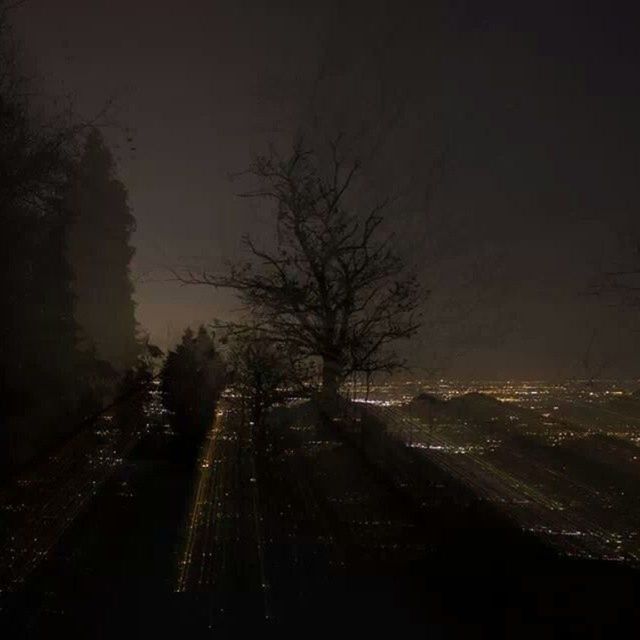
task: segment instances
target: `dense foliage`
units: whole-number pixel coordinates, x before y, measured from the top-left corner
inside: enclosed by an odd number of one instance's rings
[[[311,368],[296,360],[288,350],[281,344],[264,337],[260,331],[252,330],[232,338],[229,354],[230,377],[232,381],[234,390],[240,398],[244,413],[253,429],[254,441],[259,452],[263,447],[268,411],[275,405],[284,402],[297,394],[306,395],[312,382]]]
[[[69,191],[68,204],[72,219],[69,231],[69,259],[73,269],[75,301],[75,317],[80,329],[80,342],[83,349],[94,348],[98,358],[108,362],[118,371],[123,371],[134,365],[139,348],[136,338],[135,309],[129,267],[134,251],[130,244],[130,237],[135,228],[135,220],[130,211],[125,187],[116,177],[114,160],[99,131],[93,128],[88,134],[82,154],[74,169]]]
[[[173,428],[178,432],[189,437],[197,438],[203,435],[213,420],[217,402],[226,382],[225,364],[216,349],[212,336],[201,326],[196,334],[190,328],[184,332],[181,342],[175,349],[169,352],[161,373],[161,388],[165,404],[171,415]]]
[[[37,447],[53,437],[49,417],[54,416],[61,420],[78,408],[78,385],[80,365],[75,348],[75,327],[70,272],[65,253],[65,242],[68,214],[62,203],[66,172],[73,150],[74,132],[61,123],[49,127],[34,111],[29,98],[29,82],[20,71],[17,52],[4,12],[0,12],[0,188],[0,283],[6,308],[0,319],[0,463],[4,471],[29,458]]]
[[[126,204],[126,192],[113,176],[113,163],[98,134],[67,111],[52,109],[22,69],[20,52],[8,22],[10,5],[0,0],[0,282],[5,310],[0,316],[0,475],[8,474],[76,429],[115,393],[123,365],[135,364],[135,329],[128,268],[131,250],[127,242],[134,223]],[[103,326],[110,325],[119,335],[119,346],[108,350],[88,320],[88,299],[101,301],[95,312]],[[95,277],[77,257],[84,250],[97,263],[118,254],[105,268],[109,277]],[[108,229],[98,223],[100,218],[109,222]],[[86,139],[84,154],[77,153]],[[104,243],[106,254],[97,248]],[[118,288],[119,297],[110,293]]]

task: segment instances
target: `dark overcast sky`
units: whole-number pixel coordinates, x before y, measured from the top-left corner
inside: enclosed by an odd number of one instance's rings
[[[134,152],[113,132],[113,144],[120,144],[120,166],[138,222],[135,274],[153,274],[138,282],[138,321],[161,343],[185,324],[225,313],[231,303],[214,292],[148,281],[165,266],[204,256],[214,264],[235,252],[238,236],[256,222],[234,197],[225,173],[245,167],[253,152],[263,149],[276,123],[296,111],[306,79],[315,73],[323,50],[329,52],[343,78],[335,99],[348,102],[349,87],[357,87],[362,63],[382,47],[386,72],[410,105],[402,125],[404,139],[417,138],[425,149],[424,162],[446,148],[444,171],[429,210],[429,245],[439,258],[425,273],[434,291],[428,325],[410,350],[415,365],[447,364],[446,373],[459,376],[514,377],[582,375],[580,362],[593,331],[597,336],[597,357],[611,362],[608,375],[637,375],[638,335],[626,330],[628,316],[582,295],[593,272],[613,262],[619,241],[636,223],[639,202],[640,96],[639,13],[634,2],[457,1],[424,3],[420,10],[401,2],[183,2],[103,0],[29,0],[16,19],[29,57],[52,94],[71,92],[81,113],[91,116],[109,96],[117,95],[120,119],[135,131]]]

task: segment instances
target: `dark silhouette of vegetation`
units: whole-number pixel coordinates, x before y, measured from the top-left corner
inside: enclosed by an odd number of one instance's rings
[[[161,373],[161,388],[166,408],[171,412],[171,420],[174,430],[190,439],[198,439],[204,435],[214,416],[217,402],[226,384],[225,364],[215,347],[214,339],[202,325],[196,334],[189,328],[184,333],[180,344],[168,354]]]
[[[256,158],[246,173],[258,181],[258,188],[242,195],[272,203],[277,240],[273,248],[257,246],[249,236],[244,239],[250,258],[233,266],[227,275],[188,271],[177,275],[182,282],[235,289],[261,335],[294,351],[301,357],[319,361],[323,395],[328,399],[334,398],[346,377],[357,371],[369,376],[377,372],[390,372],[404,364],[391,347],[393,342],[413,336],[420,325],[420,290],[416,279],[395,251],[391,236],[383,231],[384,213],[389,201],[379,201],[364,210],[362,202],[355,202],[360,163],[342,151],[340,136],[324,149],[307,149],[300,141],[285,158],[275,152]],[[232,324],[231,331],[243,332],[247,326]]]
[[[309,371],[288,352],[282,343],[274,342],[259,331],[250,330],[233,338],[228,358],[233,389],[240,395],[243,411],[253,428],[254,444],[258,451],[262,451],[267,423],[267,414],[273,406],[284,401],[297,393],[304,393],[309,381]]]
[[[134,428],[143,424],[147,420],[145,409],[149,389],[158,376],[157,372],[163,355],[162,350],[146,338],[140,345],[139,353],[135,367],[129,368],[119,382],[114,403],[115,411],[115,417],[124,430]]]
[[[82,154],[75,167],[69,191],[68,204],[73,220],[69,232],[69,258],[73,269],[75,302],[75,317],[80,329],[80,345],[84,348],[94,348],[98,359],[108,361],[119,373],[136,364],[139,347],[136,336],[135,306],[132,298],[133,288],[130,277],[130,264],[134,251],[130,244],[130,237],[135,228],[135,220],[128,207],[126,187],[117,179],[114,160],[99,131],[93,128],[87,136]]]
[[[67,172],[73,153],[77,129],[64,118],[46,119],[35,111],[32,102],[32,84],[21,69],[19,51],[7,21],[9,4],[0,3],[0,216],[2,227],[0,235],[0,281],[5,311],[1,316],[0,375],[0,466],[4,473],[31,457],[38,447],[51,441],[62,427],[55,427],[55,421],[63,425],[79,408],[82,384],[82,365],[75,348],[76,326],[74,322],[70,272],[65,253],[66,233],[70,217],[62,202]]]
[[[127,243],[133,225],[122,186],[110,178],[111,158],[94,131],[89,134],[85,155],[78,156],[78,147],[90,126],[76,117],[70,108],[60,109],[50,104],[23,70],[20,50],[8,21],[14,4],[0,1],[0,282],[5,310],[0,319],[0,474],[7,475],[79,427],[114,395],[124,365],[135,365],[135,336],[127,266],[132,253]],[[107,350],[100,339],[77,341],[81,332],[88,337],[87,325],[87,299],[105,302],[96,311],[101,323],[115,327],[115,331],[127,332],[126,348]],[[93,262],[102,265],[101,256],[115,255],[114,246],[120,244],[119,263],[111,260],[108,279],[94,278],[89,286],[80,271],[88,267],[77,260],[80,242],[86,242]],[[103,203],[109,209],[103,215],[114,218],[109,229],[100,226],[96,217],[89,219],[89,212],[98,212]],[[80,235],[80,220],[90,223],[101,245],[90,242],[90,234]],[[128,307],[111,294],[116,279],[121,290],[128,291]],[[83,177],[82,200],[70,198],[78,192],[77,177]],[[82,217],[70,204],[82,202]],[[76,249],[71,257],[68,250],[71,243]],[[112,191],[98,189],[104,182]],[[100,171],[109,176],[100,180]],[[91,184],[86,176],[96,176]],[[74,243],[69,242],[75,228]]]

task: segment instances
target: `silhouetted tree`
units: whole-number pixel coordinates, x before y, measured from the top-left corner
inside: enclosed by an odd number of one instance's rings
[[[70,108],[60,109],[39,95],[34,83],[22,70],[20,48],[16,43],[9,22],[11,12],[19,3],[0,0],[0,283],[5,311],[0,318],[0,473],[11,470],[83,423],[83,419],[95,415],[106,394],[113,391],[117,377],[113,368],[92,345],[85,343],[82,350],[78,349],[78,326],[74,317],[76,302],[68,251],[70,228],[77,211],[70,211],[70,175],[78,176],[78,150],[81,136],[90,126],[77,118]],[[110,302],[101,309],[102,321],[116,324],[127,318],[124,308]],[[109,230],[105,229],[99,243],[110,248]],[[92,259],[101,255],[99,246],[94,245]],[[94,124],[104,117],[104,112],[94,119]],[[106,300],[106,292],[100,291],[98,295]]]
[[[234,288],[264,337],[298,350],[301,356],[320,359],[323,393],[328,398],[334,397],[346,376],[355,371],[392,371],[403,363],[389,347],[394,341],[413,336],[419,326],[420,291],[416,278],[407,272],[402,260],[394,251],[392,238],[381,230],[388,201],[378,202],[364,212],[353,198],[360,165],[357,159],[350,159],[341,153],[339,137],[324,150],[307,149],[299,142],[285,158],[275,152],[256,158],[247,173],[259,182],[258,189],[242,195],[266,200],[273,204],[277,240],[274,248],[258,247],[249,236],[244,240],[251,258],[232,267],[228,275],[188,272],[177,275],[184,282]]]
[[[161,387],[165,405],[172,415],[173,428],[178,432],[191,437],[202,436],[210,425],[214,415],[217,402],[226,382],[226,376],[224,362],[216,350],[213,339],[204,327],[200,327],[195,335],[191,329],[186,330],[178,347],[169,352],[161,373]]]
[[[135,228],[135,220],[130,211],[125,187],[117,178],[114,160],[99,131],[93,128],[87,136],[83,152],[75,168],[68,198],[68,204],[73,216],[69,237],[69,258],[74,272],[74,290],[76,298],[75,317],[80,328],[81,346],[86,349],[93,345],[98,358],[109,362],[119,372],[135,365],[139,349],[136,337],[135,307],[133,299],[133,287],[130,277],[130,264],[134,251],[130,244],[131,235]]]
[[[238,392],[247,411],[249,420],[253,427],[257,449],[262,449],[267,412],[275,405],[298,393],[303,393],[309,381],[309,372],[302,363],[296,360],[295,355],[287,351],[284,344],[273,341],[259,330],[250,329],[233,338],[228,357],[231,377],[234,389]]]
[[[115,416],[119,424],[124,431],[141,427],[146,420],[145,406],[149,399],[149,393],[152,388],[153,383],[157,378],[157,372],[163,353],[161,349],[149,342],[149,338],[145,337],[142,343],[135,367],[129,368],[119,382],[114,402],[115,410]]]
[[[75,344],[76,327],[74,322],[70,272],[66,257],[66,241],[69,216],[62,199],[79,129],[64,114],[46,119],[32,106],[32,84],[21,70],[19,53],[7,21],[8,2],[0,2],[0,286],[5,309],[0,320],[0,453],[3,470],[26,459],[64,429],[77,408],[81,377]]]

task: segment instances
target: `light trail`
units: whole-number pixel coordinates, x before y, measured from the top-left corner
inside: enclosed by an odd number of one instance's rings
[[[180,566],[176,592],[183,592],[187,590],[190,574],[192,570],[194,550],[199,528],[203,521],[208,525],[212,519],[210,511],[211,501],[205,498],[211,489],[211,482],[217,438],[220,433],[224,418],[224,410],[218,410],[214,419],[211,430],[207,437],[203,452],[198,461],[198,480],[189,518],[188,517],[187,538]],[[202,581],[202,573],[205,563],[201,563],[200,584]],[[208,508],[205,516],[203,509]]]
[[[269,590],[270,586],[267,580],[265,566],[264,548],[261,523],[260,503],[260,499],[255,461],[255,456],[251,454],[251,464],[252,478],[256,480],[253,484],[252,498],[253,518],[255,529],[256,543],[258,558],[258,562],[260,573],[261,587],[263,595],[263,600],[265,619],[270,619],[272,615],[269,596]]]
[[[222,402],[198,460],[199,467],[190,511],[187,518],[184,548],[180,557],[175,591],[180,592],[207,592],[212,594],[217,613],[211,615],[217,620],[227,606],[238,606],[233,601],[233,591],[240,591],[253,597],[250,607],[253,615],[262,609],[262,614],[269,618],[268,587],[264,559],[264,545],[261,527],[261,505],[255,480],[256,474],[248,427],[228,403]]]

